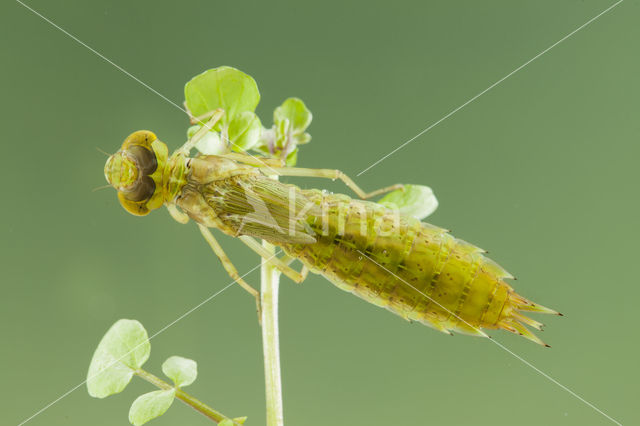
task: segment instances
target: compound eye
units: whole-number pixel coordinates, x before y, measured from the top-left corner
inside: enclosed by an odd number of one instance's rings
[[[141,175],[150,175],[157,170],[157,160],[155,154],[150,150],[142,146],[138,145],[133,145],[126,149],[126,150],[134,159],[139,169]]]
[[[155,191],[156,187],[155,183],[151,177],[147,176],[142,176],[131,189],[122,192],[126,199],[135,202],[139,202],[144,201],[150,199],[153,195]]]

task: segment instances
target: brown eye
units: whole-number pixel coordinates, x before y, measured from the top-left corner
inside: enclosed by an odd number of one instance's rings
[[[134,159],[142,175],[149,175],[153,173],[157,168],[157,161],[156,157],[154,153],[148,149],[142,146],[138,145],[133,145],[126,150]]]
[[[150,199],[153,195],[155,191],[155,183],[151,177],[147,176],[144,176],[134,184],[131,189],[123,193],[126,198],[131,201],[138,202]]]

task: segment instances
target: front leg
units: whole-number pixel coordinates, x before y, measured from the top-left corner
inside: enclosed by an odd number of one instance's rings
[[[179,210],[177,206],[173,203],[167,203],[166,206],[169,212],[173,219],[182,224],[186,224],[189,220],[189,216],[185,213]]]
[[[217,109],[202,116],[203,119],[210,118],[207,122],[200,121],[200,117],[195,118],[202,126],[183,146],[178,149],[178,152],[180,152],[186,156],[188,156],[191,150],[201,138],[205,136],[208,132],[212,130],[215,125],[221,120],[225,113],[223,109]]]
[[[237,270],[213,235],[207,227],[201,224],[197,224],[203,236],[214,252],[220,260],[223,266],[231,278],[236,282],[241,285],[243,289],[244,289],[255,298],[259,321],[261,318],[261,310],[260,293],[243,280],[238,273]]]

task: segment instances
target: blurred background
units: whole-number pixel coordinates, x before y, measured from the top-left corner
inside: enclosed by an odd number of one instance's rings
[[[358,178],[357,183],[369,190],[398,182],[431,185],[441,204],[429,221],[491,252],[491,257],[520,279],[513,284],[522,295],[565,313],[565,318],[537,317],[548,324],[541,337],[554,347],[548,350],[505,332],[493,332],[495,339],[620,422],[637,424],[638,342],[638,216],[640,65],[637,53],[639,2],[627,0]],[[184,142],[188,118],[179,110],[14,1],[0,5],[2,144],[0,231],[2,351],[2,424],[17,424],[83,381],[97,341],[118,318],[136,318],[153,334],[231,281],[194,226],[177,224],[163,209],[139,219],[122,210],[112,189],[91,192],[103,183],[104,150],[113,153],[132,130],[151,129],[173,149]],[[79,1],[30,0],[26,3],[179,105],[185,81],[206,69],[229,64],[255,77],[261,91],[260,118],[269,126],[273,109],[289,96],[301,97],[314,114],[311,143],[301,148],[299,166],[338,168],[353,176],[613,4],[613,0],[361,2]],[[488,340],[457,335],[450,337],[402,319],[341,291],[319,276],[311,276],[302,286],[281,279],[281,343],[286,424],[291,425],[606,425],[612,422]],[[234,286],[154,338],[146,369],[160,375],[160,364],[174,353],[199,361],[199,378],[188,391],[226,414],[249,416],[248,425],[265,424],[261,338],[251,298]],[[124,392],[101,401],[89,397],[83,385],[31,420],[28,425],[126,425],[129,403],[152,386],[136,378]],[[178,402],[152,425],[207,425],[208,420]],[[231,238],[219,238],[242,274],[258,264],[259,258]],[[349,193],[341,184],[321,180],[286,179],[307,188],[318,187]],[[246,279],[258,287],[258,270]]]

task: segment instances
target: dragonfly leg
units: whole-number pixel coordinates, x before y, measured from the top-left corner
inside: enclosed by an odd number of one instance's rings
[[[296,271],[280,259],[274,256],[252,237],[244,235],[239,237],[239,239],[255,252],[261,256],[268,264],[277,269],[295,282],[300,284],[306,278],[307,274],[304,270],[300,272]]]
[[[293,257],[285,253],[284,255],[279,258],[279,261],[283,263],[285,265],[289,266],[296,258]],[[305,280],[307,278],[309,271],[308,267],[305,265],[303,265],[300,272],[299,273],[302,278],[301,282]]]
[[[302,278],[302,280],[301,282],[305,280],[307,278],[309,271],[308,267],[305,265],[303,265],[302,270],[301,268],[300,274]]]
[[[198,116],[197,117],[192,114],[187,105],[185,100],[183,104],[185,108],[184,108],[189,117],[190,123],[191,124],[195,125],[196,124],[203,124],[204,120],[206,120],[212,117],[218,110],[212,110],[202,115]]]
[[[295,258],[287,254],[285,254],[278,259],[283,263],[288,266],[289,265],[295,260]]]
[[[182,224],[186,224],[189,220],[189,216],[185,213],[179,210],[175,204],[171,203],[172,204],[166,204],[166,206],[169,212],[173,219]]]
[[[318,169],[306,168],[285,167],[281,168],[260,168],[266,174],[277,174],[281,176],[288,176],[311,177],[326,178],[334,180],[339,179],[342,181],[362,199],[366,199],[395,190],[404,188],[403,184],[397,184],[393,185],[369,192],[366,192],[362,189],[348,176],[339,170],[335,169]]]
[[[224,115],[224,110],[220,109],[216,109],[200,117],[209,118],[209,120],[205,123],[202,126],[183,146],[177,149],[186,155],[194,148],[195,144],[211,130]],[[197,122],[203,123],[199,119],[199,117],[196,117]]]
[[[261,156],[244,153],[229,152],[231,153],[220,154],[219,156],[226,158],[245,164],[255,167],[264,168],[268,174],[268,172],[270,167],[281,168],[285,166],[285,161],[280,159],[274,158],[269,158]],[[277,174],[273,172],[269,174]]]
[[[203,225],[197,224],[203,236],[214,252],[220,260],[223,266],[231,278],[255,298],[259,321],[261,317],[260,293],[243,280],[239,275],[236,269],[218,242],[208,228]]]

